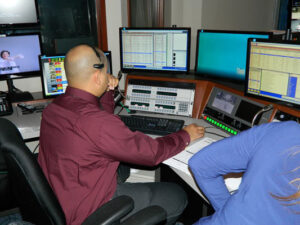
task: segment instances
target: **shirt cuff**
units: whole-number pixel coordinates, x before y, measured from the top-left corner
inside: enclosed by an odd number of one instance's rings
[[[178,131],[177,134],[179,134],[179,135],[182,139],[182,149],[186,148],[190,143],[190,137],[187,131],[186,131],[182,129],[183,130]]]

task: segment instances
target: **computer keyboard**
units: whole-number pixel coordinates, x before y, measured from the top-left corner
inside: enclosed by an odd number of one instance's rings
[[[121,120],[133,131],[138,131],[149,134],[160,135],[166,135],[181,130],[184,124],[184,120],[174,119],[161,118],[145,116],[133,115],[130,116],[120,115]]]
[[[47,102],[29,103],[31,104],[27,103],[24,103],[22,102],[17,104],[18,107],[21,108],[22,115],[30,114],[35,113],[41,113],[45,107],[50,103],[48,102]]]

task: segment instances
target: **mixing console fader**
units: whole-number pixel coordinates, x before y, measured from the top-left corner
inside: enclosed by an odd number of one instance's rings
[[[131,79],[128,81],[127,92],[127,98],[125,103],[130,109],[143,111],[186,116],[192,116],[193,107],[194,103],[195,89],[195,84],[193,83],[171,82],[147,80]]]

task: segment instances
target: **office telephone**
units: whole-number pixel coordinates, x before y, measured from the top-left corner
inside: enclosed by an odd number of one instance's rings
[[[2,92],[0,92],[0,116],[9,115],[13,113],[12,103],[11,102],[8,97],[6,93]]]

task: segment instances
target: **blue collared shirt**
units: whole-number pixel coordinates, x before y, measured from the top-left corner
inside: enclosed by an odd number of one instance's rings
[[[300,225],[300,215],[294,212],[300,212],[300,204],[288,206],[282,204],[287,203],[294,203],[297,201],[283,202],[276,199],[270,194],[278,196],[288,196],[297,192],[300,186],[300,181],[295,181],[296,178],[300,179],[300,125],[295,122],[287,122],[271,123],[262,125],[243,132],[236,136],[224,139],[218,142],[214,143],[200,151],[191,158],[189,162],[190,167],[200,188],[209,200],[215,210],[214,214],[208,217],[201,218],[196,224],[201,225]],[[231,196],[224,183],[223,175],[232,172],[244,172],[244,174],[239,189]]]

